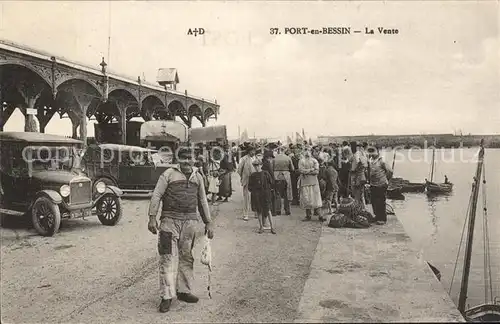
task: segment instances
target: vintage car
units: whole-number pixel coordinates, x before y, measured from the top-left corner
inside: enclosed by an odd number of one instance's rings
[[[30,132],[0,132],[0,215],[5,216],[22,216],[30,217],[34,227],[38,233],[44,236],[52,236],[59,230],[62,218],[74,218],[91,216],[93,207],[102,224],[110,226],[117,224],[122,217],[121,192],[117,187],[106,185],[103,181],[92,186],[91,180],[83,174],[80,168],[81,141],[61,136]]]
[[[159,151],[136,146],[117,144],[100,144],[98,145],[92,145],[87,148],[82,160],[84,171],[94,182],[94,184],[103,183],[110,186],[116,186],[122,190],[126,196],[138,196],[150,194],[154,189],[160,175],[168,168],[174,165],[164,161],[158,155]]]

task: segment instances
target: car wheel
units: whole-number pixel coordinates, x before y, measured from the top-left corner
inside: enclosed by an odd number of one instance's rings
[[[61,221],[61,216],[59,208],[57,204],[55,204],[46,197],[39,197],[35,202],[31,210],[32,218],[32,222],[34,227],[39,234],[43,236],[53,236],[59,230]]]
[[[97,216],[103,225],[109,226],[113,226],[117,224],[120,220],[122,216],[123,211],[121,202],[120,198],[112,194],[105,194],[96,204],[96,212]]]

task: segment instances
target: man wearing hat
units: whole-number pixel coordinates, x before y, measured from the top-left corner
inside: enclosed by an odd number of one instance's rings
[[[241,186],[242,186],[244,202],[243,211],[243,220],[248,221],[248,215],[251,210],[251,202],[250,193],[248,189],[248,183],[250,176],[255,170],[255,169],[252,163],[255,158],[255,149],[251,147],[248,147],[246,152],[247,154],[241,158],[237,171],[240,177]]]
[[[213,230],[208,202],[206,197],[203,177],[193,165],[194,161],[190,151],[179,153],[179,166],[175,166],[166,170],[159,178],[152,196],[149,208],[149,215],[148,230],[155,235],[159,232],[158,251],[160,256],[159,269],[161,300],[159,308],[160,312],[168,312],[173,298],[177,296],[178,299],[188,303],[196,303],[199,299],[190,292],[193,285],[193,266],[194,260],[192,251],[195,240],[196,226],[200,215],[205,225],[205,232],[209,239],[213,238]],[[159,227],[156,218],[160,205],[162,201],[162,207]]]
[[[284,199],[284,207],[286,215],[290,215],[290,203],[293,199],[292,186],[291,173],[295,171],[293,163],[290,157],[284,154],[285,147],[281,146],[277,148],[277,154],[273,161],[273,165],[274,175],[276,182],[276,190],[280,197],[280,199]],[[277,212],[278,216],[281,212],[281,210]]]

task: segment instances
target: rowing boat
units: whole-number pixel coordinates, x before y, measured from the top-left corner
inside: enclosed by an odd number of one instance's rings
[[[425,190],[427,194],[437,195],[440,194],[445,194],[450,193],[453,189],[453,184],[449,182],[448,181],[446,175],[445,178],[445,183],[437,183],[433,182],[434,175],[435,161],[435,148],[436,144],[434,141],[432,160],[430,179],[430,181],[429,182],[426,178],[425,181]]]
[[[404,200],[405,198],[403,194],[402,193],[402,186],[389,184],[388,188],[387,189],[387,198],[395,200]]]
[[[402,193],[415,192],[424,192],[425,190],[425,183],[421,183],[411,182],[402,178],[395,178],[391,179],[390,184],[397,187],[397,186],[401,186],[401,191]]]
[[[429,193],[433,194],[446,193],[450,193],[453,189],[453,184],[451,183],[442,183],[438,184],[433,182],[427,181],[426,180],[425,189],[427,193]]]

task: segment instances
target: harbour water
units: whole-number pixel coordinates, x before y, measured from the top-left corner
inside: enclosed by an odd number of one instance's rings
[[[389,201],[408,234],[421,251],[426,259],[441,271],[441,283],[447,291],[451,288],[450,296],[457,305],[462,273],[465,240],[462,246],[454,279],[451,284],[470,197],[473,179],[476,170],[478,148],[437,149],[435,153],[435,161],[434,182],[443,182],[445,174],[454,185],[454,191],[448,196],[427,197],[425,193],[406,193],[404,201]],[[500,200],[500,149],[485,149],[485,158],[486,189],[490,245],[490,253],[493,288],[493,296],[500,296]],[[483,189],[480,190],[475,229],[472,262],[467,304],[471,306],[483,303],[485,299],[483,252]],[[415,182],[421,182],[430,177],[430,169],[432,158],[432,150],[397,150],[395,168],[395,177],[400,177]],[[393,162],[394,151],[384,151],[384,157],[389,164]]]

